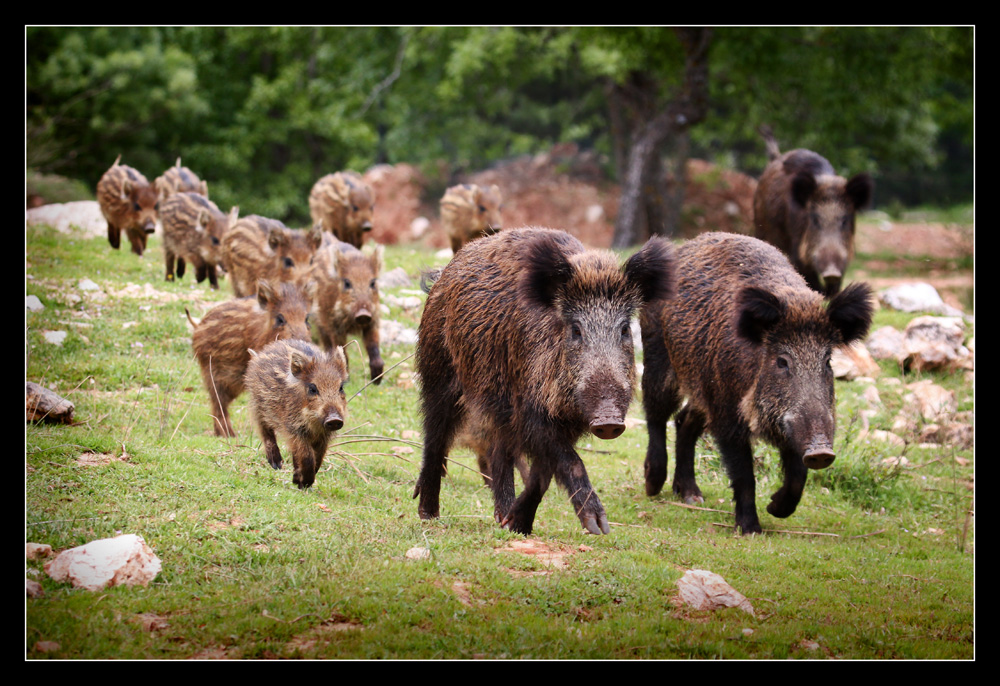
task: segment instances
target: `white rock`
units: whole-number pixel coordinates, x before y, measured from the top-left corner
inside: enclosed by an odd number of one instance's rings
[[[78,283],[78,288],[83,291],[93,291],[100,290],[100,287],[96,283],[89,279],[81,279]]]
[[[894,309],[907,312],[916,312],[920,311],[949,316],[962,316],[962,312],[944,303],[935,288],[929,284],[922,282],[914,282],[891,287],[881,292],[880,297],[883,304]]]
[[[411,221],[410,226],[410,230],[411,236],[415,239],[419,238],[426,232],[430,225],[430,221],[427,217],[419,216]]]
[[[140,536],[131,533],[113,538],[96,540],[81,546],[64,551],[45,565],[45,572],[56,581],[70,581],[74,586],[94,591],[117,585],[146,585],[161,572],[161,562]]]
[[[49,343],[61,346],[67,336],[67,331],[44,331],[43,334],[44,339]]]
[[[754,616],[754,611],[749,601],[741,594],[733,589],[720,575],[706,570],[693,569],[686,572],[677,583],[681,599],[687,604],[699,610],[712,610],[728,607],[737,607]]]
[[[414,547],[406,551],[405,556],[408,559],[412,559],[416,560],[427,559],[431,558],[431,553],[429,549],[422,547]]]
[[[26,304],[26,309],[31,312],[37,312],[43,310],[44,306],[38,297],[33,295],[28,295],[25,300]]]

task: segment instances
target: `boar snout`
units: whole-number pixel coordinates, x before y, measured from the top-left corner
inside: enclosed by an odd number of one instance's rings
[[[362,326],[366,326],[370,324],[372,317],[371,313],[369,310],[362,308],[356,313],[355,318],[356,323]]]
[[[336,411],[332,411],[326,418],[324,422],[324,426],[327,431],[339,431],[343,426],[344,422],[342,417]]]
[[[625,431],[624,416],[613,399],[606,398],[601,400],[589,424],[590,431],[599,438],[605,440],[615,439]]]
[[[803,461],[806,467],[810,469],[823,469],[831,465],[835,459],[835,454],[831,446],[827,445],[823,446],[815,446],[808,449],[803,456]]]

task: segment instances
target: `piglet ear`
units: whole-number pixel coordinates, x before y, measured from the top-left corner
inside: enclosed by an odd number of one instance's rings
[[[652,236],[640,250],[627,260],[622,270],[627,280],[639,288],[643,305],[653,301],[669,298],[673,294],[675,267],[673,248],[667,240]]]
[[[268,303],[276,298],[273,287],[269,281],[261,279],[256,282],[257,297],[258,303],[262,309],[267,309]]]
[[[746,287],[739,293],[737,301],[737,331],[740,336],[756,344],[762,343],[766,333],[780,321],[785,313],[785,305],[772,293],[759,287]]]
[[[290,353],[290,370],[292,375],[297,378],[300,378],[303,372],[311,362],[310,358],[303,352],[295,348],[293,348]]]
[[[805,171],[801,171],[793,177],[791,184],[791,192],[794,200],[800,207],[805,207],[816,190],[817,186],[816,180],[813,174]]]
[[[861,339],[867,335],[873,318],[874,310],[872,288],[865,282],[854,282],[831,299],[827,307],[827,315],[835,328],[840,332],[844,343],[851,343]]]
[[[553,306],[560,289],[570,281],[573,275],[573,268],[556,239],[549,235],[540,235],[525,244],[522,252],[521,263],[523,270],[520,283],[520,292],[527,301],[541,307],[546,308]]]
[[[852,202],[856,211],[868,206],[873,192],[873,181],[869,174],[865,173],[859,173],[849,179],[846,185],[845,192]]]

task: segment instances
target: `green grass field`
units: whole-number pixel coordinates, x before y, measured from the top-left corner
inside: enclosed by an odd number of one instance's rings
[[[829,469],[812,473],[798,511],[786,521],[772,518],[763,508],[781,477],[776,451],[758,444],[758,505],[765,534],[744,538],[733,534],[731,490],[711,441],[699,443],[697,469],[705,506],[685,508],[667,491],[650,499],[642,487],[646,438],[638,396],[629,415],[639,421],[619,439],[597,445],[584,438],[578,447],[613,525],[608,536],[585,535],[564,493],[553,484],[543,500],[530,538],[499,529],[492,519],[492,500],[469,452],[457,451],[442,488],[440,520],[421,521],[411,497],[421,458],[418,392],[411,344],[383,348],[388,374],[382,385],[363,388],[368,367],[362,348],[351,343],[350,415],[311,490],[295,488],[288,459],[280,472],[269,468],[247,415],[245,394],[232,405],[237,439],[215,438],[198,367],[192,356],[186,307],[195,318],[231,295],[228,281],[216,293],[191,278],[165,283],[160,240],[153,236],[145,258],[109,248],[106,239],[61,235],[46,227],[27,228],[26,294],[38,296],[45,309],[27,313],[27,379],[50,387],[75,404],[75,425],[26,425],[25,538],[58,551],[122,533],[140,534],[162,561],[162,572],[149,586],[87,591],[48,578],[40,561],[27,562],[28,577],[42,583],[44,595],[26,600],[25,652],[28,659],[347,658],[414,659],[785,659],[973,659],[974,644],[973,448],[907,446],[905,450],[859,439],[862,381],[838,382],[837,459]],[[754,615],[735,608],[699,611],[680,604],[676,583],[688,568],[714,571],[750,600]],[[876,385],[883,400],[871,428],[889,429],[901,401],[898,383],[930,378],[956,393],[960,412],[975,410],[970,374],[906,376],[885,361]],[[388,292],[412,297],[421,269],[444,264],[428,250],[389,245],[385,269],[404,268],[414,284]],[[416,329],[420,313],[393,307],[385,318]],[[899,324],[900,314],[879,311],[875,325]],[[45,331],[66,331],[62,345],[45,342]],[[907,466],[889,466],[883,461],[904,454]],[[406,556],[414,547],[430,551],[420,560]],[[97,290],[81,290],[82,279],[93,281]]]

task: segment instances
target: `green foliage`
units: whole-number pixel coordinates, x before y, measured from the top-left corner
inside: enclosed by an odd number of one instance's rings
[[[780,474],[774,450],[759,448],[758,493],[765,535],[733,537],[730,486],[711,440],[699,443],[696,469],[706,500],[702,509],[683,508],[669,492],[649,499],[642,490],[646,434],[639,425],[612,442],[581,441],[581,454],[613,524],[610,536],[586,536],[562,491],[552,486],[539,507],[535,533],[527,539],[496,527],[490,496],[468,450],[455,450],[442,489],[442,518],[422,522],[411,497],[420,461],[420,424],[411,345],[385,346],[387,381],[365,388],[365,355],[351,347],[349,423],[333,443],[314,486],[305,492],[293,487],[289,465],[277,472],[266,464],[241,396],[232,406],[237,438],[215,438],[191,343],[185,308],[196,318],[230,295],[225,280],[217,293],[190,280],[163,281],[161,241],[154,235],[145,258],[109,249],[104,238],[89,239],[32,227],[27,237],[27,294],[38,296],[45,309],[27,314],[28,379],[53,388],[76,405],[74,425],[26,425],[25,540],[49,544],[57,551],[121,533],[140,533],[163,563],[162,573],[147,587],[114,587],[94,594],[48,578],[40,561],[27,562],[28,576],[41,584],[45,595],[25,600],[25,654],[29,659],[346,658],[502,659],[725,658],[969,659],[974,656],[973,533],[964,531],[973,451],[909,449],[910,468],[887,469],[882,461],[899,453],[885,444],[860,442],[856,420],[861,382],[838,383],[838,458],[831,468],[812,474],[799,510],[786,521],[762,513]],[[736,609],[696,611],[679,604],[676,581],[691,568],[713,570],[752,601],[755,617]],[[386,268],[402,267],[415,283],[421,270],[444,262],[422,248],[386,246]],[[879,382],[887,408],[871,422],[888,428],[894,403],[888,380]],[[421,313],[392,306],[385,317],[416,328]],[[961,377],[941,375],[934,380],[958,391],[966,409],[970,393]],[[46,329],[69,333],[62,347],[43,341]],[[525,543],[556,556],[553,563],[518,549]],[[405,557],[414,546],[431,551],[426,560]],[[99,291],[80,291],[82,277],[98,283]],[[57,642],[54,652],[43,652],[40,641]],[[887,368],[882,376],[898,379],[900,370]],[[642,417],[637,399],[630,416]]]

